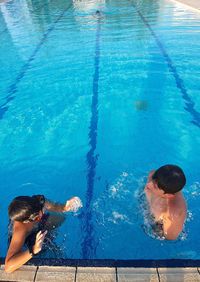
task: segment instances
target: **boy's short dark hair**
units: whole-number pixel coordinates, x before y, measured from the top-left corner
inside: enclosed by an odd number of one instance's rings
[[[22,222],[27,220],[28,221],[33,221],[35,216],[38,215],[38,214],[42,209],[44,207],[45,199],[43,195],[35,195],[33,196],[20,196],[13,199],[8,208],[8,213],[11,220],[14,221],[14,220]]]
[[[159,189],[162,189],[165,193],[170,194],[174,194],[178,192],[183,188],[186,183],[186,178],[184,173],[182,169],[179,167],[175,165],[165,165],[156,170],[152,177],[152,178],[156,183]]]

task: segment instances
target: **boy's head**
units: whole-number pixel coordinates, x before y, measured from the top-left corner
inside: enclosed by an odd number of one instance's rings
[[[156,184],[159,189],[163,190],[165,194],[174,194],[178,192],[183,188],[186,183],[186,178],[182,169],[179,167],[175,165],[165,165],[156,170],[152,176],[152,179]]]
[[[35,221],[36,217],[39,215],[42,210],[44,206],[45,200],[44,196],[40,195],[35,195],[31,197],[29,196],[20,196],[13,199],[8,208],[8,213],[11,220],[14,221],[14,220],[22,222],[28,222]]]

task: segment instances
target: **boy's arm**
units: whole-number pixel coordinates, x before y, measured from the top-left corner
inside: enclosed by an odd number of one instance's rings
[[[146,198],[149,205],[151,205],[151,201],[152,195],[151,189],[150,191],[149,189],[145,187],[145,191],[144,189],[146,197]]]
[[[148,202],[149,204],[150,205],[151,205],[152,191],[148,188],[148,184],[152,181],[152,176],[155,171],[156,170],[152,170],[152,172],[151,170],[148,176],[147,183],[146,183],[144,191]]]
[[[168,217],[163,216],[163,231],[165,239],[170,240],[176,240],[179,235],[181,232],[183,228],[183,224],[179,219]]]

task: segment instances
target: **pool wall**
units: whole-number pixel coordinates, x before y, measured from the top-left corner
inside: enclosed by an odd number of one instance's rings
[[[200,260],[185,259],[181,259],[147,260],[125,260],[103,259],[45,259],[33,258],[26,264],[29,265],[34,265],[39,266],[44,265],[55,266],[59,266],[92,267],[147,267],[145,268],[154,267],[200,267]],[[0,258],[0,264],[4,264],[5,260],[5,258]]]

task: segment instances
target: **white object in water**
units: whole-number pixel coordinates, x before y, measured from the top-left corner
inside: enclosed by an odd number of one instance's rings
[[[69,210],[67,211],[76,212],[77,212],[79,208],[82,208],[83,206],[82,202],[79,197],[74,197],[72,198],[66,202],[66,207],[69,207]]]

